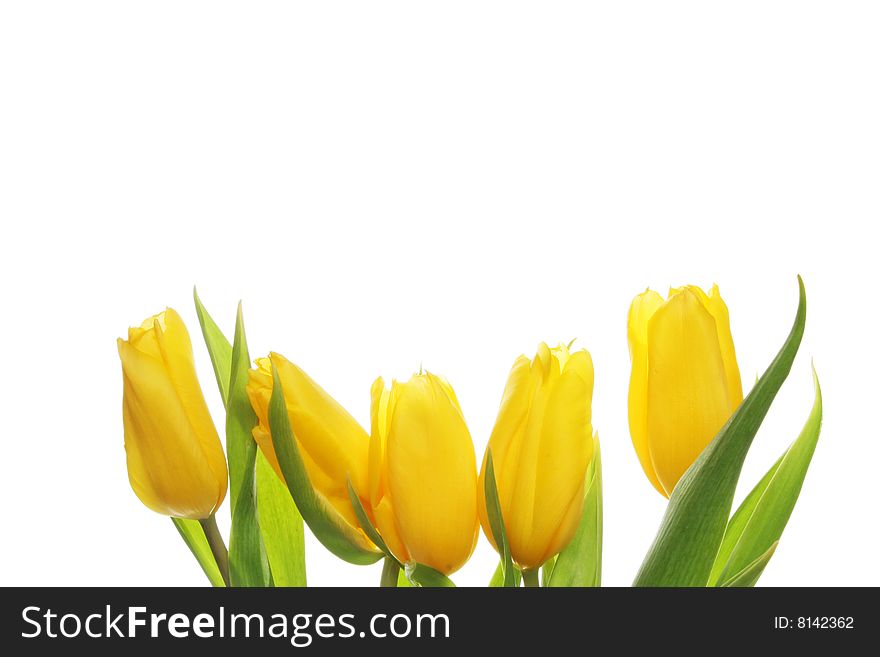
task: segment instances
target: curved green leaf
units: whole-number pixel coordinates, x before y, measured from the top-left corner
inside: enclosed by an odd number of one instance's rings
[[[795,321],[788,337],[774,360],[739,407],[713,440],[688,469],[674,489],[657,535],[634,581],[634,586],[706,586],[724,535],[738,478],[746,455],[754,437],[778,391],[788,375],[802,338],[806,319],[806,296],[802,280],[798,277],[800,295]]]
[[[232,346],[201,302],[195,287],[193,287],[193,294],[196,310],[202,332],[209,354],[224,406],[227,405],[232,359]]]
[[[203,529],[199,521],[177,518],[170,519],[206,575],[212,586],[217,587],[226,587],[209,545]]]
[[[362,565],[374,563],[383,557],[383,553],[368,543],[360,532],[345,521],[325,498],[317,493],[311,484],[289,422],[282,385],[278,375],[278,369],[273,363],[273,389],[269,405],[269,419],[272,441],[285,482],[302,517],[317,539],[331,552],[347,562]]]
[[[226,424],[226,447],[229,469],[232,518],[229,549],[230,580],[233,586],[268,586],[270,582],[269,567],[257,517],[255,472],[257,447],[252,432],[258,421],[246,393],[246,387],[250,360],[246,340],[241,304],[238,305],[232,354]]]
[[[723,570],[734,548],[760,499],[783,459],[784,455],[775,463],[743,501],[728,523],[722,543],[716,556],[708,582],[708,586],[717,586]]]
[[[586,476],[588,484],[580,523],[572,540],[559,554],[553,566],[547,585],[551,587],[597,587],[601,585],[603,517],[602,512],[602,478],[600,449],[598,437],[594,436],[593,457]]]
[[[724,582],[721,586],[730,588],[739,587],[746,588],[754,586],[778,546],[778,541],[774,541],[764,553],[760,555],[735,575]]]
[[[287,488],[275,472],[261,451],[257,449],[256,460],[257,506],[259,524],[270,568],[274,587],[306,587],[305,553],[303,521]]]
[[[454,583],[442,573],[426,565],[410,562],[405,565],[405,569],[406,577],[413,586],[422,587],[455,587]]]
[[[273,586],[305,586],[305,557],[302,519],[285,485],[281,482],[260,452],[256,449],[256,476],[257,518]],[[232,367],[233,347],[202,303],[194,287],[193,293],[196,309],[203,335],[211,360],[224,406],[227,406]],[[236,483],[236,502],[239,487]],[[253,535],[248,541],[253,545]]]
[[[484,491],[488,520],[495,544],[498,548],[501,557],[502,579],[502,587],[513,587],[517,585],[514,573],[514,569],[497,491],[492,452],[487,450],[486,471],[484,481]]]
[[[710,585],[725,581],[766,553],[770,545],[778,542],[794,508],[819,438],[822,420],[822,398],[820,384],[814,368],[813,375],[815,395],[814,403],[809,416],[799,436],[747,497],[729,523],[709,580]]]
[[[382,551],[386,558],[390,559],[398,565],[398,567],[403,568],[403,564],[394,556],[372,523],[363,507],[362,503],[349,478],[347,484],[349,499],[353,507],[357,519],[361,527],[367,536],[373,543],[378,548]]]

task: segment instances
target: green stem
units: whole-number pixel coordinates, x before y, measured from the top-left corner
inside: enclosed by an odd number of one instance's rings
[[[226,586],[229,587],[230,583],[228,557],[228,552],[216,522],[214,514],[205,519],[200,519],[199,522],[204,532],[210,548],[216,562],[221,575]]]
[[[522,575],[523,583],[526,588],[536,588],[540,586],[539,579],[539,568],[535,568],[533,569],[523,570]]]
[[[397,561],[389,557],[385,557],[383,567],[380,583],[380,587],[397,587],[398,577],[400,567]]]

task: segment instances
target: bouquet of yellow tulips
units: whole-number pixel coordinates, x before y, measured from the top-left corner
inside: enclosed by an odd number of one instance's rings
[[[593,363],[588,350],[540,344],[534,358],[520,356],[514,361],[479,470],[471,436],[452,384],[432,372],[419,372],[405,382],[376,380],[371,388],[371,423],[368,431],[300,367],[276,352],[251,361],[240,304],[231,342],[194,294],[196,312],[225,409],[225,452],[196,375],[190,335],[180,316],[172,308],[151,317],[117,341],[123,376],[123,426],[129,481],[138,498],[151,510],[169,516],[213,586],[306,586],[304,526],[332,553],[348,563],[365,565],[383,561],[381,586],[454,586],[449,577],[468,561],[482,532],[500,556],[497,570],[486,575],[489,586],[600,586],[602,565],[602,474],[599,440],[592,423]],[[726,304],[715,286],[707,293],[694,285],[671,290],[666,300],[650,289],[634,298],[627,318],[631,369],[628,405],[631,439],[645,476],[669,502],[655,539],[635,577],[634,586],[754,586],[772,556],[797,499],[818,439],[822,415],[821,393],[814,370],[815,401],[801,433],[731,515],[735,490],[746,454],[797,353],[806,321],[806,296],[799,278],[800,297],[793,328],[773,361],[744,398]],[[232,528],[225,542],[214,517],[229,492]]]

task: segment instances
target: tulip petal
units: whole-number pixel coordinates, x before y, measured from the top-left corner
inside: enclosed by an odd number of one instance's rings
[[[349,477],[357,491],[367,491],[368,463],[370,445],[369,436],[345,410],[303,371],[279,354],[272,353],[270,358],[257,359],[255,368],[248,372],[247,394],[260,423],[253,431],[254,439],[277,474],[281,477],[281,471],[268,425],[268,410],[273,388],[272,365],[276,364],[284,392],[288,417],[300,450],[300,455],[311,483],[348,523],[358,527],[356,515],[348,497],[346,483]]]
[[[128,341],[131,346],[142,352],[159,359],[163,358],[157,340],[156,329],[164,329],[165,325],[165,314],[168,309],[166,310],[143,321],[139,327],[130,327],[128,331]]]
[[[577,489],[568,503],[563,509],[560,519],[546,546],[544,553],[535,562],[537,566],[543,564],[556,555],[569,544],[577,529],[580,522],[584,506],[585,488],[585,480]]]
[[[384,458],[385,444],[387,433],[388,407],[390,392],[386,387],[383,379],[379,376],[371,386],[371,433],[369,453],[369,496],[371,505],[377,505],[385,493],[386,487],[382,464]]]
[[[542,342],[533,361],[521,357],[516,361],[509,377],[498,418],[489,443],[495,465],[497,492],[512,557],[522,567],[535,568],[561,549],[577,527],[583,496],[583,484],[592,449],[591,410],[593,367],[589,353],[584,349],[573,353],[563,345],[551,349]],[[480,518],[486,534],[495,547],[493,532],[487,517],[486,500],[479,499]],[[486,461],[485,456],[479,484],[485,486]]]
[[[349,477],[360,495],[367,490],[367,470],[369,454],[369,436],[351,415],[301,369],[280,355],[272,354],[272,362],[278,366],[292,425],[298,441],[303,449],[335,484],[334,494],[347,501],[346,482]]]
[[[629,311],[628,322],[628,339],[632,365],[628,401],[629,425],[632,441],[641,465],[651,484],[662,494],[667,495],[657,477],[648,447],[647,415],[648,361],[648,322],[653,315],[664,303],[662,298],[656,291],[648,290],[633,300]]]
[[[476,467],[472,441],[459,409],[437,378],[430,374],[415,376],[401,389],[394,408],[387,440],[388,483],[400,538],[409,551],[411,559],[447,574],[454,572],[469,558],[475,544],[477,528]]]
[[[677,294],[683,289],[687,289],[695,295],[715,320],[725,371],[725,379],[732,406],[730,410],[731,414],[743,400],[741,380],[736,358],[730,326],[728,308],[721,297],[717,284],[711,288],[708,296],[699,286],[689,285],[684,288],[675,288],[670,291],[670,295]]]
[[[508,401],[510,409],[507,413],[515,418],[515,423],[508,421],[500,425],[496,422],[494,430],[499,456],[495,461],[496,446],[492,445],[499,499],[504,517],[508,519],[518,514],[517,507],[531,507],[533,503],[531,483],[524,490],[517,490],[522,472],[528,472],[527,479],[531,482],[537,446],[535,435],[540,425],[540,419],[546,399],[546,391],[543,387],[545,376],[549,376],[549,367],[537,357],[528,364],[528,372],[517,381],[512,380],[508,383],[521,387]],[[517,410],[514,405],[521,406]]]
[[[592,452],[592,435],[590,411],[592,381],[586,382],[574,367],[563,372],[548,392],[538,431],[529,435],[531,444],[521,454],[521,466],[518,472],[517,489],[521,495],[529,487],[530,509],[515,503],[515,510],[509,519],[511,551],[518,564],[527,568],[535,568],[561,549],[562,545],[553,543],[553,537],[568,541],[576,528],[582,503],[584,479]],[[572,506],[578,507],[568,514]]]
[[[125,341],[119,340],[118,345],[123,371],[123,417],[125,444],[130,481],[133,489],[144,504],[153,510],[163,514],[181,518],[200,519],[209,517],[221,503],[226,491],[225,459],[222,479],[216,477],[200,436],[196,435],[193,425],[163,362],[154,356],[141,351]],[[216,430],[211,423],[209,429],[222,458],[222,450]],[[154,411],[158,408],[162,409],[161,414]]]
[[[551,514],[542,514],[542,519],[549,522],[548,530],[555,526],[557,535],[569,535],[573,532],[579,518],[585,475],[593,454],[593,436],[591,411],[594,373],[591,356],[585,349],[571,355],[561,376],[555,386],[546,408],[539,459],[541,465],[536,478],[536,488],[542,499],[536,499],[537,508],[552,508],[557,510],[555,522]],[[572,506],[577,507],[568,529],[564,520]],[[559,551],[560,546],[550,546],[548,557]],[[559,504],[565,500],[569,500],[568,505]]]
[[[738,365],[731,331],[728,309],[719,292],[717,285],[713,285],[707,298],[707,308],[710,313],[714,317],[724,366],[731,407],[730,414],[739,406],[743,399],[743,393],[740,373]]]
[[[491,448],[496,473],[504,470],[512,446],[518,448],[528,415],[533,387],[529,382],[531,363],[524,355],[516,359],[508,377],[497,418],[484,455],[478,482],[478,491],[484,490],[485,482],[486,456]],[[496,548],[489,525],[484,495],[478,495],[478,508],[480,519],[486,535]],[[503,514],[510,511],[510,494],[503,501],[498,492]]]
[[[648,447],[657,477],[666,495],[670,494],[681,476],[729,418],[731,405],[727,391],[724,365],[714,319],[695,294],[685,289],[673,295],[650,319],[648,329],[647,421]]]
[[[382,553],[374,548],[358,525],[347,520],[338,510],[343,506],[351,507],[351,501],[346,499],[344,505],[336,496],[324,493],[313,483],[291,426],[284,387],[280,377],[278,364],[274,359],[278,356],[273,353],[273,390],[269,407],[269,417],[272,440],[285,482],[303,519],[309,526],[316,538],[332,552],[346,561],[356,564],[370,564],[381,558]],[[347,481],[345,494],[347,499]]]
[[[533,363],[533,365],[540,374],[542,378],[546,380],[550,377],[554,362],[554,359],[550,349],[546,343],[543,342],[539,344],[537,353]]]
[[[268,407],[273,385],[271,362],[269,358],[259,358],[254,361],[256,368],[248,370],[248,384],[246,389],[249,399],[261,425],[268,427]]]
[[[411,560],[410,555],[400,537],[400,532],[390,498],[386,496],[381,499],[373,508],[373,512],[376,528],[388,548],[391,552],[401,563],[405,563]]]
[[[532,524],[535,511],[535,479],[538,467],[538,454],[544,413],[551,383],[553,364],[549,349],[542,342],[535,357],[531,362],[528,378],[524,382],[528,392],[528,403],[523,410],[525,414],[520,431],[511,435],[508,449],[503,461],[495,467],[498,491],[511,551],[515,561],[522,555],[533,551],[528,546],[533,537]],[[521,400],[527,399],[524,393]]]
[[[199,439],[208,464],[217,480],[223,482],[222,493],[217,503],[218,507],[226,493],[227,469],[226,459],[217,432],[206,403],[203,392],[196,375],[191,342],[188,330],[177,312],[169,308],[162,314],[163,322],[156,322],[155,337],[166,368],[196,435]]]

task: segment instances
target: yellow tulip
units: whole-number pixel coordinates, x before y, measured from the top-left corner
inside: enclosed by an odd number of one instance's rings
[[[257,359],[255,369],[250,370],[246,391],[259,422],[252,433],[259,447],[280,478],[284,480],[273,445],[268,420],[268,410],[273,387],[272,367],[277,367],[283,390],[291,428],[297,442],[311,485],[350,526],[360,528],[348,494],[347,481],[349,476],[356,491],[366,491],[369,448],[369,436],[349,413],[301,369],[280,355],[272,352],[269,358]],[[364,535],[365,544],[372,545]],[[362,497],[366,507],[366,494]]]
[[[628,318],[628,336],[632,367],[629,394],[629,422],[631,437],[642,466],[649,480],[660,493],[668,498],[680,478],[729,418],[744,398],[729,322],[728,310],[715,285],[708,294],[695,285],[671,289],[666,301],[656,292],[648,290],[633,299]]]
[[[552,349],[542,342],[534,359],[521,356],[514,363],[503,395],[500,409],[488,446],[492,453],[498,496],[512,558],[523,569],[530,570],[538,567],[565,547],[576,530],[582,513],[586,472],[592,457],[591,405],[594,375],[590,354],[585,349],[571,353],[565,345]],[[496,549],[485,506],[485,495],[479,496],[479,513],[484,532]],[[478,490],[484,491],[486,460],[484,455]]]
[[[179,518],[202,519],[210,517],[222,503],[227,489],[227,468],[223,450],[196,375],[190,338],[184,323],[173,309],[147,319],[140,327],[129,329],[127,340],[118,339],[118,348],[123,374],[123,412],[124,436],[129,479],[134,492],[147,507],[159,513]]]
[[[372,432],[369,479],[370,508],[379,533],[395,557],[402,562],[414,561],[431,567],[447,575],[456,571],[468,560],[475,546],[478,533],[476,481],[476,462],[472,441],[454,391],[445,379],[429,373],[414,375],[406,384],[394,381],[388,389],[380,377],[372,386]]]

